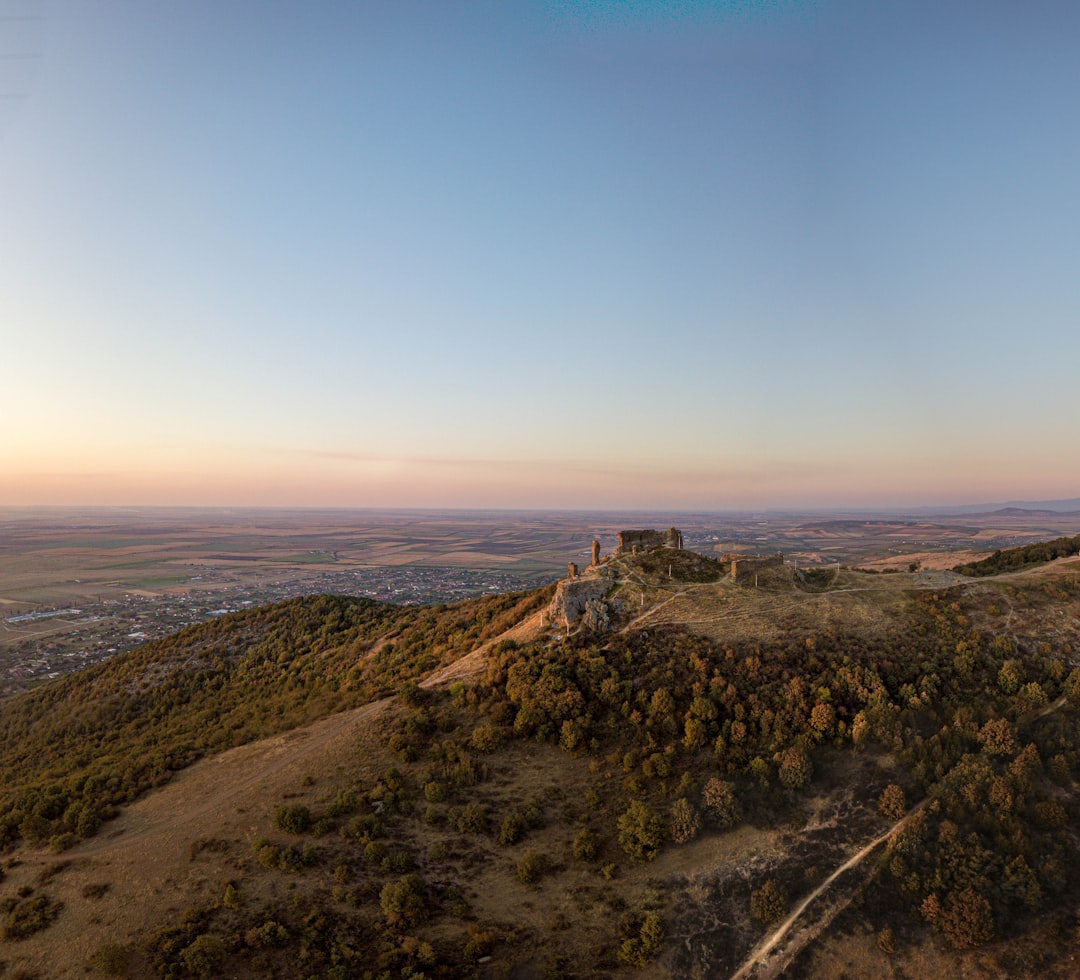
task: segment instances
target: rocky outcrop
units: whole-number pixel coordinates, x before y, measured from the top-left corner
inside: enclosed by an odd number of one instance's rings
[[[601,570],[598,573],[572,579],[564,579],[558,582],[555,595],[550,606],[550,613],[552,622],[560,625],[571,626],[588,613],[586,624],[593,628],[598,628],[590,624],[606,622],[611,614],[606,610],[607,604],[604,599],[616,583],[613,576]]]

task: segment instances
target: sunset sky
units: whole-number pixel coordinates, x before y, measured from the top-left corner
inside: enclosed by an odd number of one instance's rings
[[[128,504],[636,508],[889,507],[1080,496],[1080,5],[1063,2],[900,2],[545,0],[295,2],[0,0],[0,504]]]

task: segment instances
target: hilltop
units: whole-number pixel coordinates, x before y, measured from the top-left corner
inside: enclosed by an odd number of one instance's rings
[[[10,976],[465,977],[535,977],[795,975],[1071,975],[1076,936],[1077,778],[1080,773],[1080,561],[1071,557],[977,578],[932,569],[878,574],[834,566],[800,570],[768,556],[701,557],[668,540],[599,557],[550,588],[438,607],[403,608],[366,600],[319,596],[221,617],[6,702],[0,725],[0,832],[5,845],[1,958]]]

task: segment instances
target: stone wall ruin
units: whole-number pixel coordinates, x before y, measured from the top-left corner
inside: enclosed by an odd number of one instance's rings
[[[673,527],[663,531],[649,529],[645,530],[625,530],[618,533],[619,543],[615,554],[631,554],[636,550],[641,551],[664,547],[679,550],[683,550],[683,536],[681,531]]]

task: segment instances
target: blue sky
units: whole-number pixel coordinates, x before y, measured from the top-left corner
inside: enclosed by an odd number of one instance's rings
[[[1076,495],[1080,286],[1079,11],[1068,3],[628,2],[142,3],[5,0],[0,32],[0,503],[138,503],[624,507],[879,506]]]

